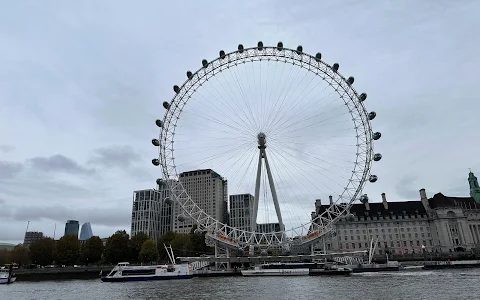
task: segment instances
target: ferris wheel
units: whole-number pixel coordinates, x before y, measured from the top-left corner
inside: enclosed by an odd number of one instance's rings
[[[265,46],[259,41],[256,47],[246,48],[240,44],[237,50],[229,53],[220,50],[219,56],[210,62],[204,59],[200,68],[195,72],[187,71],[185,83],[173,86],[174,94],[172,101],[164,101],[165,116],[155,122],[160,129],[159,138],[151,141],[158,149],[158,157],[151,161],[156,166],[161,166],[163,178],[168,184],[174,199],[166,199],[179,205],[183,212],[177,219],[182,221],[188,218],[211,238],[228,246],[240,248],[250,245],[282,245],[292,243],[308,244],[330,232],[334,223],[341,218],[351,218],[350,207],[358,199],[365,201],[368,197],[362,194],[365,182],[377,182],[377,176],[370,173],[372,162],[381,160],[382,155],[373,151],[373,141],[380,139],[381,133],[372,131],[371,122],[376,116],[375,111],[368,112],[365,107],[366,93],[357,93],[353,87],[354,78],[340,75],[338,62],[331,65],[324,62],[321,54],[311,55],[304,52],[301,45],[294,49],[285,48],[280,41],[276,47]],[[180,178],[182,171],[211,169],[228,180],[228,195],[249,195],[250,202],[238,226],[207,213],[190,193]],[[320,212],[312,213],[317,199],[329,201]],[[230,217],[235,219],[234,211],[235,207],[230,207]]]

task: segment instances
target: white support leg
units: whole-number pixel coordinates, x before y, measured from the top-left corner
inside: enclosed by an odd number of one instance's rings
[[[256,182],[255,188],[254,203],[253,211],[251,217],[252,217],[251,224],[252,230],[251,228],[252,233],[257,231],[257,217],[258,207],[260,192],[260,181],[261,177],[262,159],[262,151],[260,148],[259,155]]]
[[[282,218],[278,200],[274,184],[273,178],[268,161],[265,149],[261,149],[262,152],[263,150],[263,158],[265,159],[265,163],[269,182],[271,192],[275,208],[276,213],[280,227],[280,230],[283,231],[285,230]]]

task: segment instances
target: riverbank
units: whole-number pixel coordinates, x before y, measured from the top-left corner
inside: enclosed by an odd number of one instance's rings
[[[17,278],[17,281],[40,281],[44,280],[81,279],[90,279],[99,278],[100,270],[111,270],[114,266],[96,266],[92,267],[78,267],[50,268],[28,269],[15,269],[14,272]]]

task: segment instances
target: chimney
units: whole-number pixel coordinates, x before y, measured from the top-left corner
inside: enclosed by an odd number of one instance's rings
[[[428,199],[427,198],[426,193],[424,188],[423,188],[419,190],[421,199],[421,201],[424,207],[427,211],[431,209],[429,205]]]
[[[330,194],[329,199],[330,205],[333,205],[333,198]]]
[[[382,202],[385,209],[386,210],[388,210],[388,203],[386,199],[386,194],[384,193],[381,194],[382,198]]]
[[[366,201],[364,203],[366,210],[369,211],[370,209],[369,202],[368,201],[368,197],[365,198]]]

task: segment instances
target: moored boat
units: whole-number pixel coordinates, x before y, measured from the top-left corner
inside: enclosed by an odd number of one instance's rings
[[[0,284],[7,284],[14,283],[16,279],[15,275],[13,274],[13,270],[11,269],[9,270],[3,269],[1,270],[0,271]]]
[[[166,265],[134,266],[131,265],[127,262],[119,262],[106,276],[102,276],[101,279],[104,282],[113,282],[136,281],[159,280],[186,279],[191,279],[193,276],[190,264],[175,264],[175,260],[172,248],[164,246],[167,251],[167,254],[172,264]]]
[[[112,282],[135,281],[158,280],[185,279],[193,278],[189,265],[185,264],[175,265],[164,265],[142,266],[132,266],[127,262],[122,262],[117,264],[107,276],[100,277],[103,282]]]
[[[304,276],[309,275],[309,267],[302,264],[288,263],[272,263],[270,264],[262,264],[254,267],[253,269],[243,270],[241,272],[243,276]]]

